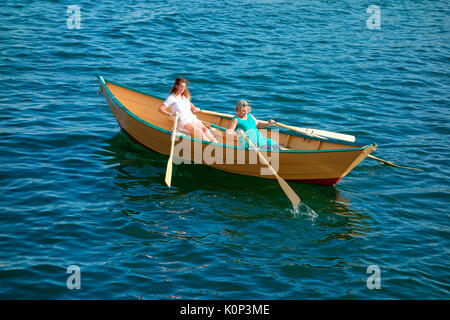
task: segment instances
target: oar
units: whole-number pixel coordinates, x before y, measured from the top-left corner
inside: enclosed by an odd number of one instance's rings
[[[333,139],[347,141],[354,143],[356,139],[354,136],[340,133],[338,133],[322,130],[306,128],[302,128],[286,125],[275,121],[275,125],[284,128],[304,134],[310,136],[317,137],[323,139],[331,138]]]
[[[331,132],[322,130],[309,129],[305,128],[301,128],[285,125],[281,123],[276,122],[275,125],[304,134],[321,138],[327,137],[351,142],[355,142],[355,138],[354,136],[338,133]],[[368,154],[368,157],[375,160],[380,162],[391,166],[396,167],[414,170],[422,171],[424,170],[416,168],[410,167],[397,165],[391,161],[387,161]]]
[[[288,185],[286,181],[280,177],[261,153],[258,149],[247,137],[243,131],[241,131],[241,133],[248,143],[257,153],[260,159],[271,171],[275,176],[278,181],[278,182],[285,193],[291,202],[294,208],[295,208],[299,205],[300,201],[301,201],[299,197],[292,188]]]
[[[178,119],[178,115],[176,114],[172,133],[171,138],[171,143],[170,154],[169,159],[167,165],[165,180],[165,182],[169,188],[171,187],[172,171],[172,167],[174,146],[175,142],[177,125]]]
[[[408,169],[421,171],[425,171],[424,170],[416,168],[404,166],[401,166],[394,163],[393,162],[384,160],[371,155],[368,155],[368,157],[372,159],[388,165],[395,167],[403,168]]]

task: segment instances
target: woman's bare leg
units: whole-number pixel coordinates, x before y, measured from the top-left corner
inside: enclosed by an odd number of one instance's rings
[[[209,139],[207,140],[213,142],[217,143],[218,142],[214,136],[207,127],[202,124],[201,123],[201,128],[204,134]]]
[[[189,132],[193,137],[198,139],[217,143],[216,139],[206,127],[200,122],[191,122],[184,125],[183,130],[185,130]]]
[[[192,137],[202,140],[203,138],[203,134],[202,130],[198,128],[195,124],[191,123],[188,123],[184,125],[183,130],[188,131]]]

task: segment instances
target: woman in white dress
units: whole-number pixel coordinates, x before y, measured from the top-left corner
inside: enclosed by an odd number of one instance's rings
[[[211,133],[197,117],[194,113],[200,112],[200,109],[194,106],[190,101],[191,97],[190,93],[186,86],[187,80],[181,77],[178,77],[170,91],[170,95],[159,108],[159,111],[164,114],[174,117],[176,112],[178,115],[178,129],[186,131],[193,137],[207,141],[214,142],[218,142]],[[172,110],[172,114],[166,110],[170,107]]]

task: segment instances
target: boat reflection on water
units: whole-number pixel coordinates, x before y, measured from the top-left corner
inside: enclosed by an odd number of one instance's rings
[[[113,183],[120,188],[122,200],[131,204],[129,208],[123,208],[123,213],[128,216],[135,216],[141,213],[137,208],[144,207],[146,212],[152,202],[157,204],[155,209],[163,210],[167,214],[194,214],[191,212],[215,212],[224,217],[239,220],[256,220],[282,216],[288,219],[307,217],[317,226],[325,230],[318,241],[327,241],[333,239],[347,240],[357,237],[366,237],[371,231],[368,216],[353,209],[350,202],[336,187],[294,183],[289,184],[299,194],[303,202],[316,213],[314,217],[303,212],[294,215],[276,180],[269,180],[248,176],[236,175],[205,166],[182,164],[173,167],[172,189],[168,189],[164,182],[167,160],[167,156],[149,150],[133,142],[125,132],[121,132],[107,140],[100,154],[105,167],[116,171]]]

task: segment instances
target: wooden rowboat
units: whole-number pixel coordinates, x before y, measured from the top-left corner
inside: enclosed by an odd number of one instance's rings
[[[332,141],[304,135],[294,132],[273,130],[277,128],[271,126],[272,130],[260,130],[264,134],[270,138],[276,137],[276,132],[281,149],[277,151],[266,151],[267,159],[271,159],[271,165],[276,169],[279,176],[286,180],[307,183],[327,185],[334,185],[345,176],[366,157],[377,148],[376,144],[358,146],[336,140]],[[170,152],[173,120],[157,111],[163,100],[146,93],[111,81],[107,81],[98,75],[100,87],[119,126],[128,134],[131,139],[147,148],[168,156]],[[219,143],[206,142],[180,133],[174,148],[179,147],[173,157],[185,163],[200,163],[228,172],[271,179],[276,179],[272,174],[263,173],[265,165],[255,160],[254,151],[238,147],[235,140],[230,141],[225,139],[223,128],[227,127],[232,115],[204,111],[196,116],[211,128]],[[230,105],[227,109],[234,109]]]

